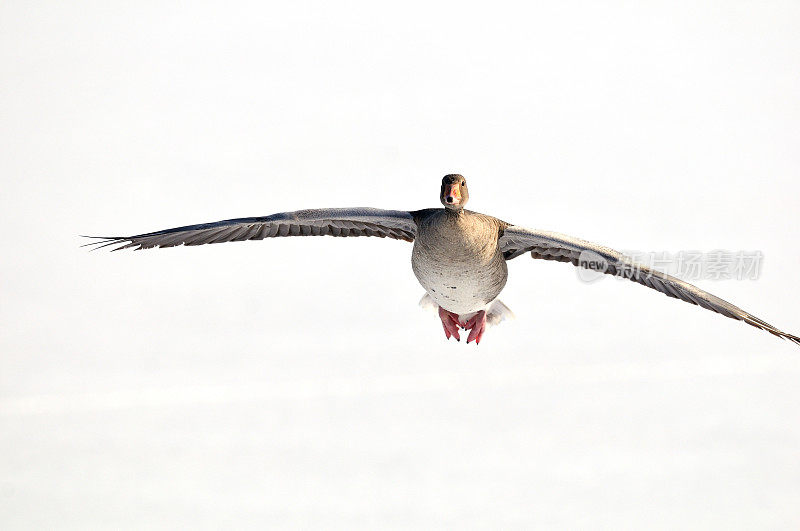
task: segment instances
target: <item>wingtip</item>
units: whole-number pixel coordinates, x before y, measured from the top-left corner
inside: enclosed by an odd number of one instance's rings
[[[777,336],[783,340],[788,340],[798,346],[800,346],[800,337],[781,331],[777,329],[771,330],[767,329],[767,331],[776,336]]]
[[[793,343],[798,346],[800,346],[800,337],[790,334],[784,334],[782,337],[785,339],[787,339]]]
[[[101,237],[89,236],[87,237],[94,238],[98,238],[98,241],[93,241],[79,246],[83,249],[83,247],[94,246],[89,249],[90,252],[99,250],[112,245],[123,243],[123,248],[125,239],[121,238],[107,238]],[[112,249],[113,251],[118,249]]]

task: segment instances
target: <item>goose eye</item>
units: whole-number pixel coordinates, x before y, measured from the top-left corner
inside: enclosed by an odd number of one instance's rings
[[[463,181],[462,184],[462,186],[466,186],[466,181]]]

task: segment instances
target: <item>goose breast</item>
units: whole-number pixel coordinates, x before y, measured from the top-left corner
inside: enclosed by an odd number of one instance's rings
[[[507,266],[498,246],[500,222],[495,218],[467,211],[453,213],[446,210],[437,210],[418,220],[418,232],[412,252],[412,268],[419,282],[435,302],[444,309],[459,314],[466,314],[480,310],[496,298],[503,288],[507,279]]]

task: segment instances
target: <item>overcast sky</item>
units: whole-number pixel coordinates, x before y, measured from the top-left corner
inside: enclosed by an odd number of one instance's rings
[[[366,206],[407,210],[437,206],[441,175],[461,172],[470,182],[470,208],[525,226],[559,231],[620,249],[660,252],[731,250],[763,253],[759,279],[692,281],[788,332],[800,333],[798,193],[800,189],[800,6],[795,2],[570,2],[527,3],[225,2],[4,2],[0,8],[0,221],[3,226],[0,295],[0,517],[3,528],[428,527],[786,528],[800,527],[800,350],[768,334],[625,281],[581,282],[571,265],[517,258],[502,298],[518,318],[487,331],[479,347],[446,341],[437,317],[416,307],[423,292],[410,270],[410,244],[384,239],[295,238],[138,252],[86,252],[78,234],[131,234],[188,224],[313,207]]]

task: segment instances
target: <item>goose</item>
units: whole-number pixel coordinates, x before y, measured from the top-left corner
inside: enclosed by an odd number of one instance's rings
[[[315,209],[278,213],[261,217],[240,218],[173,228],[130,236],[88,237],[98,240],[85,244],[96,249],[117,245],[112,250],[187,246],[291,236],[386,237],[413,243],[411,262],[413,273],[426,292],[419,304],[437,310],[446,338],[460,340],[459,330],[468,331],[467,343],[479,344],[486,328],[514,315],[498,298],[508,278],[507,262],[528,252],[535,259],[554,260],[601,273],[623,277],[672,297],[740,321],[800,345],[800,337],[785,332],[730,303],[682,280],[632,260],[613,249],[559,233],[526,228],[508,223],[498,218],[464,209],[470,197],[466,180],[461,174],[448,174],[441,180],[440,199],[443,207],[411,211],[386,210],[367,207]]]

